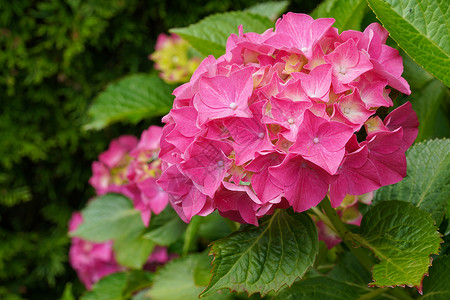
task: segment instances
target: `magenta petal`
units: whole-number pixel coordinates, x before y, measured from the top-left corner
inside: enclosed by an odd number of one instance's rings
[[[283,163],[277,166],[268,168],[270,175],[278,179],[283,186],[285,191],[285,197],[288,201],[295,211],[299,212],[307,210],[316,205],[327,195],[329,183],[333,180],[333,177],[319,167],[302,158],[301,156],[293,154],[289,154],[283,162]]]
[[[227,157],[224,153],[225,150],[229,154],[230,150],[230,146],[228,143],[202,138],[200,138],[187,150],[189,154],[185,161],[181,166],[181,171],[190,178],[201,192],[213,198],[215,192],[219,187],[227,171],[231,166],[232,160]]]
[[[419,123],[417,115],[413,109],[410,102],[406,102],[406,103],[399,107],[394,110],[385,118],[384,123],[388,129],[393,131],[401,127],[403,128],[403,139],[402,148],[405,150],[409,148],[414,142],[418,134],[418,129]]]

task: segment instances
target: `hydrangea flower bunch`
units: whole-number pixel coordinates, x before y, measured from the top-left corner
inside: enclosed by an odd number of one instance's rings
[[[154,53],[150,54],[149,58],[155,62],[154,68],[161,71],[160,76],[163,80],[169,83],[176,83],[187,82],[201,61],[199,56],[188,42],[176,34],[167,35],[163,33],[158,36]]]
[[[368,193],[382,186],[399,182],[406,174],[405,151],[411,146],[417,134],[418,120],[409,102],[394,110],[382,120],[377,109],[393,107],[389,86],[405,94],[410,94],[409,84],[401,76],[403,70],[402,59],[397,50],[385,45],[389,33],[377,23],[370,24],[363,32],[350,30],[339,33],[333,26],[334,19],[314,19],[304,14],[287,13],[276,22],[275,30],[270,29],[261,34],[250,32],[244,34],[241,26],[238,35],[230,35],[226,45],[226,53],[217,59],[211,56],[204,59],[189,82],[174,90],[175,97],[173,108],[163,119],[166,124],[162,132],[160,158],[163,162],[163,172],[157,183],[169,194],[170,203],[186,223],[195,215],[206,215],[217,209],[221,215],[239,222],[257,225],[259,217],[272,213],[274,208],[292,208],[299,213],[315,206],[328,195],[334,208],[339,206],[347,194],[360,195]]]
[[[107,150],[99,155],[99,161],[93,162],[92,167],[93,175],[88,182],[95,188],[97,195],[102,195],[109,192],[123,194],[132,200],[135,208],[141,211],[141,216],[145,225],[148,226],[152,212],[158,214],[168,205],[168,195],[155,183],[161,174],[161,162],[158,157],[158,153],[160,149],[159,143],[162,132],[162,128],[158,126],[151,126],[142,133],[140,140],[133,136],[127,135],[122,136],[112,141]]]
[[[113,242],[109,241],[102,243],[95,243],[74,236],[71,241],[71,246],[69,252],[69,260],[72,267],[76,271],[81,282],[85,285],[86,289],[90,290],[94,284],[102,278],[110,274],[127,270],[116,261],[113,249]],[[153,251],[144,267],[154,272],[157,265],[164,264],[172,258],[168,253],[167,248],[163,247],[157,246]],[[69,233],[74,231],[84,222],[81,214],[77,212],[72,215],[70,222],[69,223]]]

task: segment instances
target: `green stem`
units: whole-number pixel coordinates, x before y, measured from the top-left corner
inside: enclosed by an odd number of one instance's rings
[[[197,236],[197,233],[199,229],[200,224],[203,222],[203,218],[199,216],[193,216],[185,232],[185,237],[183,246],[182,253],[183,256],[187,255],[193,244]]]
[[[333,226],[336,232],[339,236],[344,242],[353,254],[363,266],[367,270],[370,272],[373,266],[373,263],[369,256],[366,254],[362,248],[355,248],[351,242],[353,234],[349,231],[336,212],[334,208],[332,208],[331,204],[328,198],[326,198],[321,202],[321,206],[324,210],[325,214],[329,221]]]

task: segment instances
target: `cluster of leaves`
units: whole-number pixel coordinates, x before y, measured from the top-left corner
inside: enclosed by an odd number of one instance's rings
[[[425,1],[368,0],[369,6],[364,0],[326,0],[311,13],[315,17],[334,17],[339,31],[350,29],[360,30],[378,18],[391,34],[390,45],[398,47],[404,58],[405,67],[404,76],[411,85],[412,96],[399,96],[396,100],[397,105],[410,100],[420,120],[419,135],[415,145],[407,151],[408,176],[399,183],[376,190],[373,206],[362,208],[364,215],[360,228],[347,228],[326,200],[316,209],[300,214],[287,210],[280,210],[262,220],[259,227],[244,225],[237,230],[234,224],[214,215],[206,217],[194,217],[188,226],[178,222],[170,208],[161,215],[153,218],[149,228],[141,230],[133,239],[133,243],[140,240],[167,247],[181,256],[144,279],[136,275],[137,270],[114,274],[103,279],[82,299],[104,299],[107,291],[110,299],[197,299],[199,295],[207,299],[242,299],[257,293],[256,298],[289,299],[409,299],[421,297],[416,291],[423,292],[426,299],[445,299],[450,297],[449,273],[450,217],[450,167],[449,84],[448,2],[439,0]],[[186,39],[203,54],[222,55],[227,35],[238,32],[236,24],[243,24],[245,31],[264,32],[273,16],[266,14],[287,9],[278,2],[273,2],[270,9],[255,6],[248,11],[227,13],[210,16],[193,25],[171,30]],[[93,204],[83,211],[87,223],[75,235],[100,241],[107,237],[115,239],[115,248],[125,265],[132,267],[131,258],[124,254],[130,249],[122,248],[123,236],[118,223],[110,224],[107,234],[92,230],[101,227]],[[317,230],[309,215],[326,216],[345,242],[330,250],[317,241]],[[144,117],[132,110],[123,118],[112,112],[108,116],[96,112],[107,108],[100,98],[91,106],[89,126],[99,128],[118,121],[135,120]],[[111,194],[95,201],[107,208],[120,201]],[[149,105],[158,106],[157,96],[146,97]],[[102,96],[113,100],[115,92],[112,88]],[[121,100],[131,106],[140,103],[130,98]],[[165,86],[153,86],[153,91],[163,91]],[[119,210],[115,213],[125,216],[132,213]],[[213,257],[212,268],[207,255],[208,250]],[[122,85],[123,92],[129,91],[130,86]]]
[[[81,129],[86,122],[86,112],[93,98],[110,83],[123,76],[151,70],[152,64],[146,57],[153,51],[157,35],[172,27],[185,26],[211,13],[227,11],[234,7],[241,9],[257,1],[210,1],[205,7],[199,0],[196,6],[190,1],[144,1],[140,0],[122,1],[75,0],[67,1],[60,0],[38,1],[25,0],[21,1],[0,1],[0,140],[0,286],[0,299],[30,299],[56,298],[61,295],[66,281],[78,282],[73,286],[75,292],[82,289],[67,262],[69,239],[67,235],[67,223],[73,210],[79,210],[94,193],[86,184],[91,173],[90,165],[105,148],[112,138],[125,133],[138,135],[152,123],[159,123],[159,118],[148,119],[132,126],[125,124],[117,124],[103,131],[85,131]],[[168,103],[157,110],[162,115],[169,107]],[[165,99],[170,99],[170,88],[164,93]],[[143,115],[134,121],[142,120]]]

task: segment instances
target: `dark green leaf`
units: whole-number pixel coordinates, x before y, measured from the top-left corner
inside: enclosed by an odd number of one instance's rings
[[[423,296],[419,299],[433,300],[450,299],[450,256],[446,256],[436,261],[430,269],[430,273],[429,277],[425,278],[423,282]]]
[[[264,295],[273,290],[277,290],[286,285],[291,285],[295,279],[301,277],[314,262],[318,249],[317,231],[315,225],[308,215],[296,213],[286,210],[278,210],[271,216],[263,220],[258,227],[247,225],[242,230],[213,243],[211,252],[214,256],[213,267],[213,276],[210,283],[201,296],[209,295],[224,288],[234,291],[252,294],[258,292]]]
[[[372,268],[373,282],[368,285],[381,287],[392,286],[406,286],[421,288],[423,278],[432,262],[431,254],[438,254],[442,240],[433,220],[429,214],[408,203],[400,201],[383,201],[372,207],[361,220],[360,235],[354,235],[355,240],[372,251],[380,261]]]
[[[340,32],[351,29],[356,30],[361,30],[361,22],[368,8],[366,0],[326,0],[319,5],[312,13],[311,16],[316,19],[317,18],[333,18],[337,21],[332,25],[340,30],[338,31]]]
[[[286,10],[289,5],[289,1],[271,1],[267,2],[263,2],[248,8],[243,11],[263,16],[268,18],[273,21],[275,21],[282,13],[286,11]]]
[[[450,139],[442,139],[428,141],[415,145],[407,151],[407,164],[408,162],[407,176],[400,182],[394,185],[385,186],[375,192],[374,202],[390,200],[399,200],[409,202],[415,206],[432,214],[433,218],[439,225],[446,210],[448,200],[450,197]]]
[[[315,278],[310,278],[294,283],[291,288],[283,289],[275,298],[275,300],[321,300],[325,299],[330,300],[345,300],[358,299],[363,294],[368,292],[367,289],[361,286],[351,285],[325,277],[313,277]]]
[[[450,87],[450,54],[449,15],[449,6],[450,2],[447,0],[368,0],[370,6],[384,26],[389,32],[392,37],[406,53],[412,57],[416,62]]]
[[[244,32],[254,32],[261,33],[269,28],[273,27],[273,23],[266,17],[245,12],[229,12],[225,13],[217,14],[208,17],[195,24],[182,28],[176,28],[171,30],[171,32],[178,34],[188,41],[191,45],[204,55],[213,55],[217,58],[225,53],[226,42],[231,33],[238,33],[238,26],[243,25]]]
[[[86,129],[101,129],[115,122],[124,121],[136,123],[145,118],[164,115],[172,108],[173,98],[171,95],[173,87],[167,84],[155,75],[141,74],[134,74],[109,85],[104,91],[99,94],[90,108],[88,113],[90,118],[89,122],[83,127]]]

